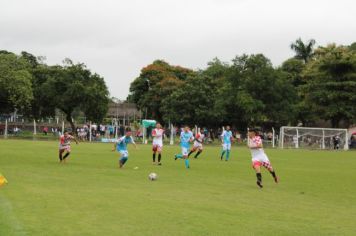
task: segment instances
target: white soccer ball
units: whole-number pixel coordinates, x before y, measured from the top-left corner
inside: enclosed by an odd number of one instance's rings
[[[151,180],[152,181],[157,180],[158,176],[156,173],[150,173],[148,177],[150,181]]]

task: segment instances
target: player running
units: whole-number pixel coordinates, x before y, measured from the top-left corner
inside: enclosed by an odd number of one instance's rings
[[[68,133],[68,131],[65,131],[63,135],[60,136],[59,153],[59,157],[60,163],[66,163],[66,158],[70,155],[71,151],[71,140],[74,140],[78,145],[78,142],[76,138]],[[64,157],[63,154],[63,153],[65,153]]]
[[[191,143],[194,139],[194,136],[192,132],[190,130],[188,126],[185,126],[183,131],[181,132],[180,137],[180,141],[182,152],[182,154],[176,154],[175,156],[175,160],[179,159],[177,158],[184,159],[185,161],[185,165],[187,169],[190,168],[189,161],[188,153],[190,146],[190,141]]]
[[[190,157],[190,155],[196,151],[199,151],[195,154],[194,158],[196,158],[202,153],[203,149],[203,142],[205,137],[204,133],[203,135],[200,131],[198,131],[194,139],[194,142],[192,150],[189,152],[188,157]]]
[[[121,156],[120,155],[119,164],[119,168],[122,168],[125,163],[127,162],[129,155],[127,148],[127,144],[132,143],[135,147],[136,150],[137,148],[137,147],[133,139],[132,134],[130,129],[127,129],[125,136],[122,137],[118,139],[119,140],[115,143],[113,148],[112,151],[115,151],[115,149],[119,152]]]
[[[252,158],[252,165],[254,169],[256,172],[257,181],[257,185],[261,188],[263,188],[262,181],[261,169],[260,167],[262,166],[266,168],[271,174],[273,177],[275,182],[278,183],[279,180],[268,158],[263,149],[262,140],[260,136],[258,136],[258,133],[256,129],[250,129],[248,133],[249,139],[248,147],[249,147],[251,152]]]
[[[230,156],[231,146],[231,141],[233,140],[233,136],[231,131],[230,130],[230,126],[226,126],[226,128],[221,135],[222,145],[223,148],[220,159],[223,160],[223,158],[226,152],[226,157],[225,161],[228,161]]]
[[[163,139],[164,131],[160,123],[156,123],[156,128],[152,131],[153,143],[152,149],[153,153],[153,164],[157,163],[156,162],[156,153],[158,153],[158,165],[161,165],[161,154],[163,146]]]

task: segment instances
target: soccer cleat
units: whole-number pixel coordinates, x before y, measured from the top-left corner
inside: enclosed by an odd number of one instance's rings
[[[178,159],[177,155],[173,155],[175,156],[174,160],[177,160]]]
[[[275,183],[279,183],[279,179],[277,176],[275,177],[274,178]]]
[[[162,165],[159,161],[158,165],[161,166]]]
[[[259,181],[257,181],[256,184],[261,188],[263,188],[263,186],[261,182]]]

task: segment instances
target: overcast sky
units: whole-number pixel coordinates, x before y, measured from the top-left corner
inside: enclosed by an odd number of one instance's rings
[[[206,63],[215,57],[228,62],[236,55],[258,53],[264,53],[277,67],[282,61],[294,55],[288,46],[299,37],[305,40],[314,38],[320,46],[332,42],[346,45],[356,41],[356,0],[191,0],[51,0],[0,0],[0,49],[16,52],[27,51],[38,56],[45,56],[47,64],[60,64],[66,56],[76,62],[83,62],[93,71],[104,77],[112,96],[125,99],[129,92],[129,84],[140,74],[140,69],[156,59],[163,59],[172,64],[194,69],[206,67]]]

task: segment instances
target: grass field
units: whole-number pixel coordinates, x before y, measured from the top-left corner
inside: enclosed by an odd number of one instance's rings
[[[269,173],[263,171],[264,189],[259,189],[255,183],[255,175],[251,167],[249,151],[244,148],[234,148],[230,162],[219,161],[220,147],[207,147],[198,160],[191,160],[191,170],[185,170],[183,160],[173,161],[173,154],[179,151],[179,146],[165,146],[162,166],[152,166],[150,146],[139,146],[138,150],[130,149],[130,157],[124,169],[118,170],[117,165],[118,154],[111,152],[111,144],[92,144],[84,143],[72,146],[72,156],[66,165],[57,164],[57,142],[40,142],[13,140],[0,140],[0,172],[7,177],[9,184],[0,188],[0,235],[135,235],[327,235],[356,235],[356,152],[309,151],[295,150],[266,150],[281,180],[278,185],[274,183]],[[147,177],[150,172],[155,172],[160,176],[157,181],[149,181]],[[137,165],[140,169],[134,170]]]

